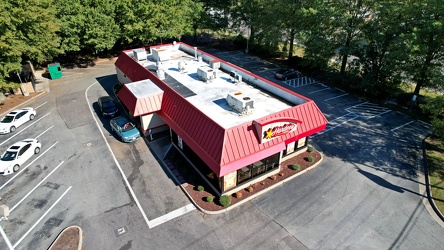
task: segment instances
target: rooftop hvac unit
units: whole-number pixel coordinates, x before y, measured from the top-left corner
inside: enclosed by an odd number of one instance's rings
[[[168,50],[166,49],[157,49],[153,48],[152,51],[152,53],[154,61],[165,61],[170,60],[170,54]]]
[[[147,60],[147,53],[145,49],[144,48],[140,48],[138,49],[134,49],[133,52],[134,58],[138,61],[142,61]]]
[[[205,82],[210,82],[217,77],[217,74],[215,70],[207,66],[202,66],[197,69],[197,72],[199,79]]]
[[[254,108],[254,102],[251,98],[239,91],[240,92],[230,93],[228,94],[226,99],[229,106],[233,108],[237,111],[241,113],[243,113],[248,112]]]

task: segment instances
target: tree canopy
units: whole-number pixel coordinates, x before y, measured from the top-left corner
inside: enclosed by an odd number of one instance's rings
[[[21,62],[28,60],[43,64],[51,62],[52,58],[69,53],[84,52],[97,55],[117,47],[130,46],[145,46],[151,43],[161,43],[166,40],[179,39],[185,35],[193,34],[196,40],[199,30],[224,30],[248,39],[247,46],[254,50],[259,47],[263,51],[274,52],[281,49],[287,52],[288,58],[293,57],[294,46],[302,47],[304,62],[315,68],[335,70],[344,77],[352,75],[358,80],[353,82],[355,89],[370,90],[375,95],[386,96],[399,87],[403,81],[417,86],[413,94],[417,95],[422,87],[443,89],[444,28],[443,21],[444,6],[441,0],[408,1],[372,0],[315,0],[311,1],[293,0],[234,0],[230,1],[216,0],[78,0],[66,1],[44,0],[5,0],[0,2],[0,85],[12,81],[15,74],[21,70]]]

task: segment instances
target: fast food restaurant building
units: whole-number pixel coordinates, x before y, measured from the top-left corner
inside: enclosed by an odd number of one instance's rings
[[[177,148],[208,182],[219,195],[231,193],[279,172],[282,160],[304,149],[307,145],[309,136],[326,128],[327,120],[313,101],[237,66],[219,59],[194,47],[180,43],[149,47],[149,52],[144,48],[122,51],[115,64],[118,80],[122,87],[117,95],[121,102],[137,122],[141,131],[147,135],[169,130],[172,145]]]

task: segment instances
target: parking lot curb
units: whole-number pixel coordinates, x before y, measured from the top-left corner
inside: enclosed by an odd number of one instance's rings
[[[42,92],[41,92],[35,96],[34,96],[31,98],[22,103],[19,104],[13,108],[10,109],[0,114],[0,117],[2,117],[11,111],[16,109],[21,106],[26,104],[31,101],[47,93],[48,92],[44,91]]]
[[[282,185],[289,181],[290,181],[299,176],[309,172],[316,167],[322,162],[324,157],[322,153],[320,151],[321,156],[320,160],[311,166],[275,184],[256,193],[234,204],[220,210],[214,211],[212,211],[206,210],[197,205],[192,198],[188,193],[185,188],[182,188],[186,193],[189,198],[193,203],[197,209],[206,214],[214,215],[224,213],[229,211],[235,208],[240,206],[245,203],[252,200],[253,199]]]
[[[61,249],[72,250],[82,250],[83,248],[83,236],[84,238],[83,230],[78,226],[69,226],[62,230],[62,231],[57,237],[48,249],[49,250],[57,250]],[[77,229],[79,232],[78,237],[78,243],[77,248],[73,247],[75,248],[71,247],[71,248],[64,244],[60,245],[57,245],[60,241],[65,240],[63,237],[67,237],[63,235],[70,229]]]

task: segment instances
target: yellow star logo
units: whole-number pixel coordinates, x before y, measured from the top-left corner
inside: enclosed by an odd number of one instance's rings
[[[271,139],[273,134],[273,132],[271,128],[270,128],[266,131],[265,131],[264,135],[264,139]]]

